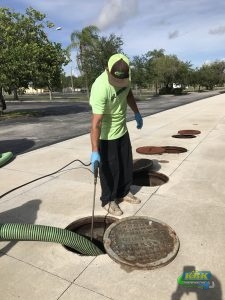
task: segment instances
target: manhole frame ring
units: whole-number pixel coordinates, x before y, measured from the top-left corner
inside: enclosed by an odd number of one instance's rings
[[[72,231],[70,227],[74,224],[75,224],[79,225],[76,227],[78,228],[85,225],[89,224],[89,222],[84,224],[82,222],[86,220],[87,221],[91,220],[90,221],[90,225],[92,221],[92,217],[91,215],[89,216],[83,217],[76,220],[72,222],[64,228],[67,230],[68,230]],[[114,216],[108,215],[95,215],[94,217],[94,223],[101,223],[101,219],[104,219],[102,220],[103,222],[105,218],[106,219],[113,221],[114,219],[114,222],[118,221],[119,219]],[[96,221],[95,219],[99,219],[99,222],[98,220]]]
[[[147,171],[149,172],[145,172],[133,173],[133,176],[132,185],[138,186],[142,186],[151,187],[160,186],[167,183],[169,181],[169,177],[163,173],[156,171]],[[136,177],[141,176],[139,175],[148,176],[150,179],[150,176],[155,177],[155,178],[160,180],[164,183],[161,184],[151,185],[137,184],[135,183]]]
[[[90,237],[81,234],[74,230],[73,226],[76,225],[75,229],[78,229],[82,227],[82,226],[89,225],[89,223],[91,227],[92,217],[93,216],[87,216],[78,219],[72,222],[63,229],[79,234],[85,238],[89,239]],[[114,223],[118,222],[121,219],[116,218],[115,216],[107,215],[98,215],[94,216],[94,224],[103,222],[108,219],[109,223],[110,224],[105,224],[109,226],[110,226]],[[79,255],[83,256],[81,253],[77,252],[73,249],[63,244],[61,244],[62,247],[68,251],[76,254]],[[104,249],[104,245],[103,241],[104,237],[104,233],[103,232],[102,239],[102,245]],[[103,255],[107,254],[107,252],[105,253],[103,253]],[[84,221],[89,221],[85,223],[84,222]],[[93,229],[94,231],[94,226]],[[97,222],[96,220],[97,218]],[[106,223],[106,221],[104,222]],[[111,225],[110,223],[111,222]]]
[[[165,150],[165,153],[170,154],[179,154],[188,152],[188,149],[183,147],[177,146],[163,146]],[[173,148],[175,150],[177,150],[177,152],[172,152]]]
[[[196,135],[190,134],[182,134],[184,135],[180,134],[175,134],[171,136],[174,138],[187,139],[196,138]]]
[[[164,266],[168,264],[172,261],[174,260],[178,253],[180,246],[180,241],[175,231],[167,224],[166,223],[154,218],[146,216],[133,216],[129,217],[126,217],[121,219],[115,223],[112,223],[106,230],[103,237],[103,243],[106,253],[111,259],[120,264],[126,266],[137,269],[145,269],[147,270],[159,268]],[[110,247],[111,241],[109,237],[108,237],[113,227],[117,226],[120,223],[124,222],[130,219],[142,219],[158,223],[168,228],[169,234],[173,239],[174,241],[174,247],[173,249],[166,257],[151,263],[145,264],[145,265],[138,263],[133,264],[128,262],[128,261],[120,258]]]

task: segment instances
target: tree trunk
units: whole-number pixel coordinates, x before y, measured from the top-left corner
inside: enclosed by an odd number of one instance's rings
[[[155,92],[157,96],[158,93],[158,82],[156,80],[155,85]]]
[[[14,96],[14,100],[19,100],[18,95],[17,88],[14,88],[13,91]]]
[[[85,71],[85,84],[86,86],[88,100],[90,95],[89,94],[88,80],[87,77],[87,73]]]
[[[49,87],[49,97],[50,101],[53,100],[52,91]]]
[[[1,115],[4,109],[5,111],[6,107],[7,109],[5,101],[3,94],[3,89],[4,88],[0,87],[0,105]]]
[[[52,99],[53,101],[52,87],[49,79],[48,83],[49,95],[50,102]]]

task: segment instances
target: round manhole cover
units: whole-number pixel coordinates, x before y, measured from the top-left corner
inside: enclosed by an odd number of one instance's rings
[[[153,161],[148,159],[134,159],[133,162],[133,171],[134,173],[145,172],[150,171],[150,170],[153,165]]]
[[[179,133],[177,134],[186,135],[194,135],[199,134],[202,132],[198,130],[181,130],[177,132]]]
[[[140,147],[136,149],[136,152],[142,154],[160,154],[164,153],[164,148],[155,146],[142,146],[144,147]]]
[[[155,219],[147,217],[126,217],[110,225],[104,234],[103,241],[105,249],[109,256],[118,263],[124,264],[135,268],[152,269],[165,265],[174,259],[179,249],[179,240],[175,232],[167,224]]]

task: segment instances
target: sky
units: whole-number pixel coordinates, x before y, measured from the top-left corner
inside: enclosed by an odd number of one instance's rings
[[[25,13],[26,8],[31,7],[45,14],[47,19],[55,24],[55,28],[49,29],[48,34],[51,41],[62,43],[63,47],[67,47],[71,42],[70,38],[72,31],[79,31],[86,26],[95,25],[100,29],[100,35],[104,36],[108,36],[112,33],[121,37],[124,43],[123,50],[131,60],[134,55],[142,55],[155,49],[165,49],[165,54],[170,55],[176,55],[180,60],[190,62],[193,67],[200,67],[202,64],[225,59],[225,0],[190,0],[186,1],[182,0],[0,0],[1,7],[5,7],[13,9],[17,12]],[[74,56],[76,55],[72,53],[72,62],[64,69],[67,74],[72,72],[75,76],[77,72]],[[56,30],[57,27],[61,27],[61,30]]]

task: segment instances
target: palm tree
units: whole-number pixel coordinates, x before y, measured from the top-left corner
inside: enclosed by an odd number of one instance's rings
[[[77,65],[81,75],[83,75],[85,79],[85,83],[88,97],[89,97],[89,90],[88,73],[87,75],[88,70],[87,59],[86,55],[87,51],[91,48],[95,49],[95,45],[98,40],[98,34],[99,30],[98,27],[94,26],[95,25],[92,25],[85,27],[80,31],[76,31],[72,32],[71,37],[71,43],[68,47],[69,52],[73,49],[77,49],[77,55],[76,57]]]

